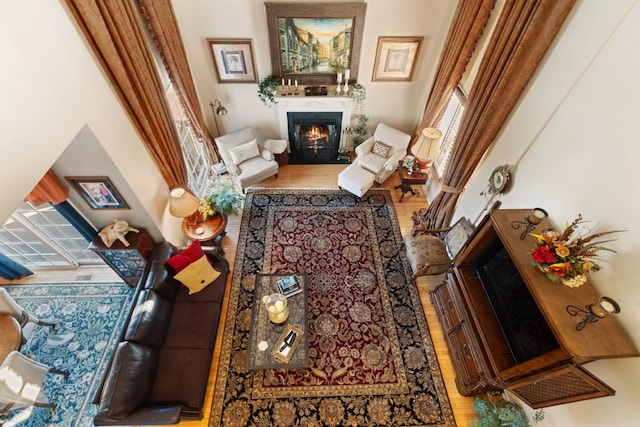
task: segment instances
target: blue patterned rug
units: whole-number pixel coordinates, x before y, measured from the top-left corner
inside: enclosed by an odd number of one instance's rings
[[[91,426],[97,409],[91,402],[102,377],[104,369],[132,302],[135,290],[122,283],[76,283],[26,284],[3,286],[16,301],[28,311],[43,320],[57,322],[56,328],[37,326],[21,352],[44,364],[70,372],[68,380],[58,375],[48,375],[42,391],[57,407],[53,413],[48,408],[24,408],[11,411],[7,419],[0,423],[3,427],[16,426],[42,427],[47,426]]]

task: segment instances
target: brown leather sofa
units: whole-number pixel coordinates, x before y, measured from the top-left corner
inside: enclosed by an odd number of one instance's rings
[[[205,251],[215,269],[222,272],[217,279],[200,292],[189,295],[188,290],[173,278],[175,272],[165,262],[179,250],[166,242],[157,245],[138,287],[136,301],[129,315],[104,376],[102,384],[92,402],[100,406],[94,420],[94,425],[144,425],[175,424],[185,419],[201,419],[203,415],[203,406],[229,266],[216,249]]]

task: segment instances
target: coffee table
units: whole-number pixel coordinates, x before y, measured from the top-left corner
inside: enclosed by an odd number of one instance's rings
[[[307,290],[309,282],[308,275],[304,273],[278,273],[280,274],[256,274],[253,307],[246,361],[246,368],[255,370],[260,369],[270,369],[283,368],[288,369],[309,367],[308,334]],[[287,297],[287,306],[289,310],[289,318],[279,326],[269,320],[266,308],[262,301],[263,296],[278,292],[277,281],[293,274],[296,274],[301,282],[303,292]],[[282,333],[286,329],[288,323],[302,330],[303,334],[296,349],[288,363],[279,362],[271,353]]]

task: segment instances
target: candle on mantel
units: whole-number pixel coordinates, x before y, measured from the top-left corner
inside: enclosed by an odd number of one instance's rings
[[[297,88],[298,87],[298,83],[297,78],[294,83],[295,87]]]
[[[350,69],[346,69],[345,72],[345,80],[349,80],[350,76]]]
[[[281,82],[282,84],[280,85],[284,86],[285,84],[285,80],[283,77]]]
[[[291,86],[291,80],[289,77],[288,82],[288,86]]]
[[[342,74],[343,73],[339,72],[337,74],[337,81],[339,84],[342,80]]]

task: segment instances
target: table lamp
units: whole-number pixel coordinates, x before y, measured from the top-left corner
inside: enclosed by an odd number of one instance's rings
[[[199,199],[194,195],[185,189],[180,187],[171,190],[169,200],[169,213],[173,216],[183,218],[188,218],[188,223],[193,226],[197,221],[197,216],[199,204]]]
[[[426,169],[430,164],[437,156],[439,151],[439,144],[434,142],[442,136],[442,132],[436,128],[428,127],[422,130],[421,134],[420,141],[412,146],[411,152],[415,157],[418,162],[418,169]]]

